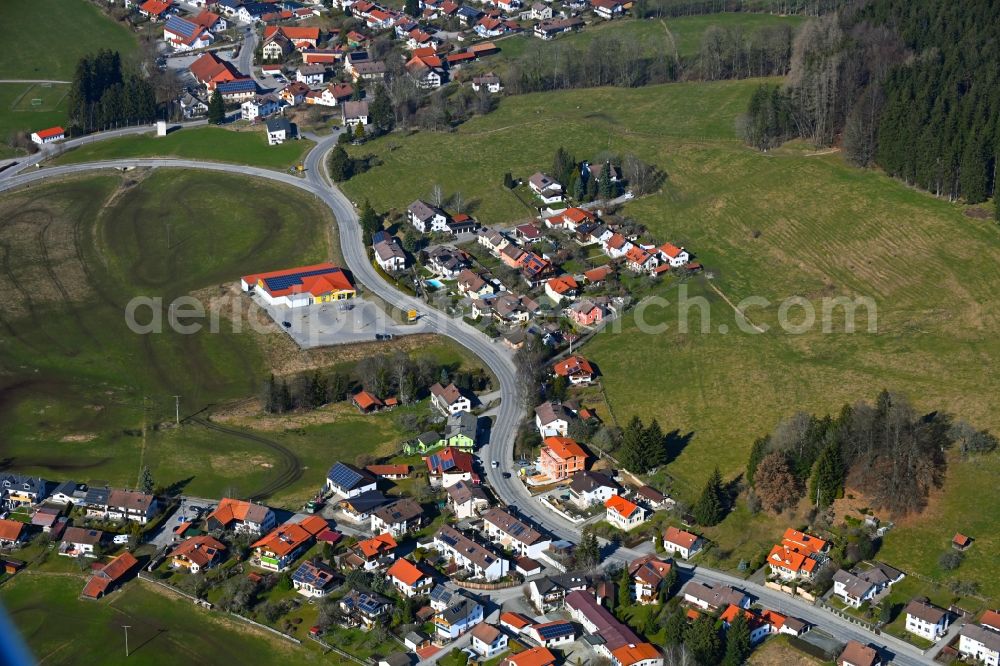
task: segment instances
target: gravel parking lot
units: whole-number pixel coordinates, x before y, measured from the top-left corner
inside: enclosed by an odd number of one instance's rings
[[[286,331],[301,348],[307,348],[375,341],[377,335],[405,335],[425,332],[425,327],[419,320],[412,324],[400,324],[392,320],[374,303],[358,298],[340,302],[319,304],[297,308],[290,308],[283,306],[269,306],[255,295],[254,300],[265,309],[274,321]]]

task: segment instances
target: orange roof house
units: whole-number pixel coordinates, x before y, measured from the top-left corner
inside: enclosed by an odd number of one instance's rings
[[[788,527],[783,536],[783,543],[787,546],[798,550],[802,552],[819,553],[825,552],[828,548],[829,544],[825,541],[816,537],[800,531]]]
[[[413,596],[428,590],[434,583],[433,578],[413,563],[403,557],[395,561],[386,572],[387,577],[405,596]]]
[[[327,522],[318,516],[310,516],[299,523],[285,523],[251,545],[255,550],[255,564],[263,568],[279,571],[287,569],[306,547],[312,543],[316,535],[328,528]]]
[[[519,613],[511,611],[506,611],[500,615],[499,620],[502,626],[507,626],[516,633],[533,624],[533,621]]]
[[[320,29],[316,27],[276,26],[266,26],[264,32],[264,41],[274,38],[276,35],[280,35],[291,41],[297,48],[308,47],[316,47],[320,34]]]
[[[390,553],[399,545],[390,533],[385,533],[380,535],[364,540],[358,542],[355,547],[366,560]]]
[[[612,651],[612,655],[615,662],[624,666],[629,666],[651,660],[661,659],[662,656],[655,646],[647,642],[633,644],[625,644]]]
[[[575,472],[584,470],[586,461],[588,456],[584,450],[575,440],[564,437],[548,437],[543,442],[541,453],[541,471],[554,481],[558,481],[567,478]]]
[[[173,3],[168,0],[167,1],[159,0],[148,0],[139,6],[140,12],[151,17],[161,17],[173,7]]]
[[[17,543],[22,539],[23,533],[24,523],[14,520],[4,519],[0,519],[0,544],[7,545]]]
[[[196,573],[201,570],[209,568],[219,563],[227,549],[225,544],[208,535],[203,535],[187,539],[175,548],[171,554],[173,566],[187,569],[192,573]]]
[[[233,498],[223,498],[215,509],[207,516],[206,521],[208,529],[232,529],[238,532],[254,533],[260,534],[274,527],[275,519],[274,512],[267,506]]]
[[[559,303],[565,297],[572,296],[580,286],[572,275],[567,274],[548,279],[545,284],[545,291],[555,302]]]
[[[608,522],[615,526],[627,531],[645,522],[645,509],[619,495],[613,495],[605,501]]]
[[[805,554],[792,549],[784,545],[775,545],[769,555],[767,560],[772,572],[786,579],[801,577],[807,578],[811,577],[817,566],[817,562]]]
[[[90,599],[98,599],[110,592],[123,581],[124,577],[138,564],[138,560],[130,553],[125,552],[113,559],[95,573],[87,582],[82,592],[82,597]]]
[[[596,374],[592,365],[585,357],[578,355],[573,355],[563,360],[556,362],[553,366],[553,371],[556,376],[568,377],[571,384],[582,384],[589,383]]]
[[[556,659],[553,653],[545,647],[535,647],[507,657],[501,662],[501,666],[554,666]]]
[[[206,86],[209,91],[213,91],[219,83],[246,78],[230,63],[219,58],[213,53],[204,53],[188,67],[192,74],[199,83]]]
[[[965,550],[971,545],[973,540],[969,537],[961,533],[956,533],[952,541],[952,546],[957,549],[961,550]]]

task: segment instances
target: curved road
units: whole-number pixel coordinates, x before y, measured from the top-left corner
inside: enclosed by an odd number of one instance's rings
[[[29,159],[0,174],[0,192],[41,181],[50,177],[81,173],[97,169],[134,167],[198,169],[242,174],[284,183],[313,194],[325,203],[335,216],[345,262],[359,284],[378,296],[391,306],[402,310],[417,309],[428,331],[448,336],[474,353],[493,370],[500,384],[501,402],[492,431],[491,441],[484,449],[482,459],[500,461],[500,472],[513,470],[513,451],[516,434],[523,417],[521,406],[521,389],[511,353],[460,318],[451,318],[421,301],[398,291],[379,277],[370,262],[355,209],[351,203],[325,176],[325,156],[337,141],[335,135],[323,138],[305,158],[306,176],[302,178],[287,173],[254,167],[180,159],[140,158],[57,166],[22,173],[26,167],[35,164],[43,158]],[[929,664],[933,661],[914,646],[890,636],[877,637],[854,624],[804,601],[722,572],[700,567],[684,567],[685,576],[705,583],[734,585],[747,590],[767,606],[796,616],[813,624],[830,630],[842,640],[853,639],[866,644],[877,640],[895,655],[893,663],[907,665]],[[579,527],[543,507],[513,475],[507,480],[499,473],[489,474],[494,491],[508,504],[516,506],[519,512],[556,536],[576,543],[580,533]],[[602,565],[627,562],[646,554],[637,550],[618,548],[607,555]],[[125,129],[66,142],[71,146],[116,136],[151,130],[147,127]]]

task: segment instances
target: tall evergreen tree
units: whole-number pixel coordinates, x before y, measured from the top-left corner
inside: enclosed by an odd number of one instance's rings
[[[752,649],[750,628],[744,612],[739,612],[730,624],[726,632],[726,647],[724,657],[722,661],[722,666],[742,666],[750,655]]]
[[[698,663],[705,665],[713,665],[719,663],[722,647],[718,631],[717,631],[714,618],[703,613],[689,629],[686,633],[685,644]]]
[[[140,482],[140,488],[143,493],[152,494],[155,487],[154,480],[150,468],[147,466],[143,466]]]
[[[405,0],[404,5],[404,12],[410,16],[414,18],[419,18],[420,14],[420,7],[419,0]]]
[[[370,244],[372,236],[378,231],[382,230],[382,223],[380,218],[373,208],[368,200],[366,200],[359,222],[362,229],[366,244]]]
[[[219,90],[217,88],[210,97],[208,108],[208,122],[217,125],[224,123],[226,115],[224,101]]]
[[[615,610],[617,615],[621,619],[626,609],[630,607],[632,602],[631,595],[632,579],[626,565],[622,571],[618,583],[618,602]]]
[[[679,646],[684,642],[685,634],[688,627],[685,613],[678,606],[668,615],[664,624],[664,643],[669,646]]]
[[[809,499],[817,503],[819,507],[827,507],[842,494],[844,486],[846,472],[839,441],[835,440],[826,446],[816,464],[811,478],[809,492]]]
[[[616,455],[622,465],[632,473],[641,473],[645,471],[645,457],[643,449],[643,440],[644,428],[641,420],[636,414],[629,422],[623,432],[621,445]]]
[[[725,491],[718,467],[716,467],[706,484],[699,499],[693,508],[692,513],[699,524],[709,526],[718,524],[725,516],[726,510]]]
[[[331,151],[328,161],[328,170],[331,178],[336,182],[342,182],[350,179],[353,175],[353,161],[348,154],[342,145],[337,144]]]
[[[377,129],[379,133],[386,133],[393,129],[395,122],[395,116],[390,98],[386,89],[385,85],[377,85],[374,96],[369,108],[370,122]]]
[[[665,445],[665,437],[657,420],[654,418],[650,425],[644,429],[641,438],[645,471],[667,463],[667,451]]]

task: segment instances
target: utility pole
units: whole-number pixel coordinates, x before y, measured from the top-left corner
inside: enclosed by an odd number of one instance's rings
[[[126,657],[130,656],[129,655],[128,640],[128,636],[127,631],[129,627],[130,629],[130,625],[122,625],[125,635],[125,647]]]
[[[179,401],[181,397],[180,395],[174,395],[175,401],[175,424],[179,426]]]

